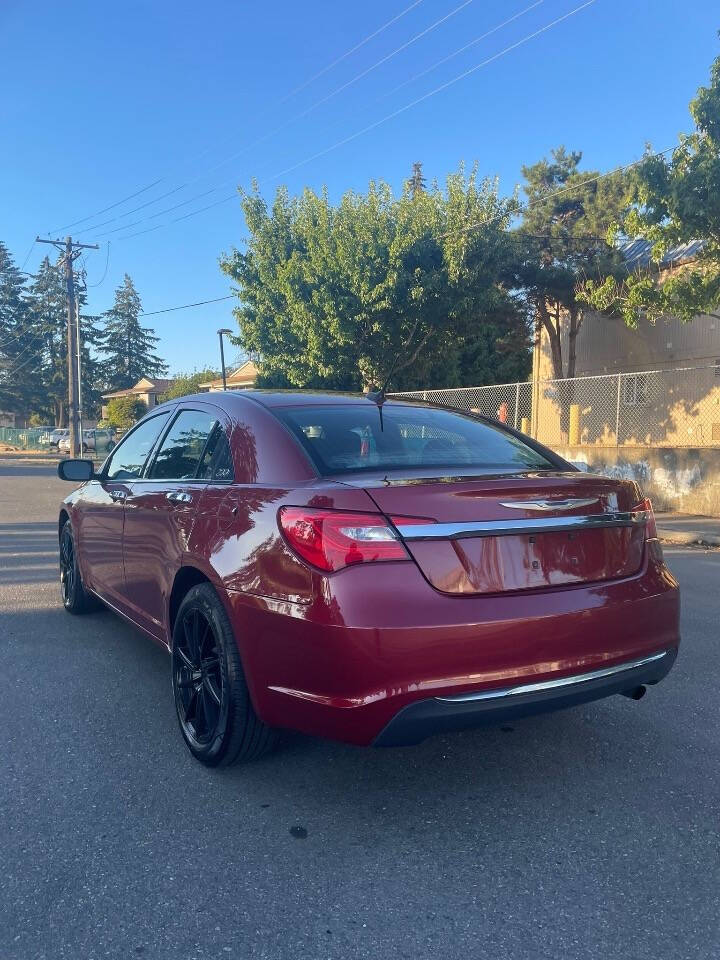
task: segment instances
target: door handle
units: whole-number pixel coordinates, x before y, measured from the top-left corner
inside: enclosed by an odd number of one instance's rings
[[[190,503],[192,500],[192,496],[190,493],[182,492],[170,492],[166,494],[166,499],[174,503]]]
[[[109,494],[112,500],[117,501],[125,501],[128,496],[127,492],[123,490],[111,490]]]

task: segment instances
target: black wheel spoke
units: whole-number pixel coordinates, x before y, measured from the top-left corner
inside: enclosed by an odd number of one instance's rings
[[[191,634],[192,632],[192,648],[191,652],[194,662],[199,664],[200,660],[199,637],[199,611],[195,610],[193,612]]]
[[[198,698],[197,693],[198,693],[197,688],[193,685],[193,690],[184,711],[185,715],[184,718],[186,723],[196,717],[197,705]]]
[[[215,679],[209,675],[206,675],[204,681],[205,688],[212,699],[217,705],[219,707],[221,703],[221,696],[220,689],[215,684]]]
[[[198,644],[198,656],[199,660],[202,660],[203,651],[207,642],[208,638],[212,636],[210,623],[205,619],[204,627],[200,632],[200,638]]]
[[[194,665],[190,658],[186,652],[182,647],[178,645],[177,650],[177,654],[181,662],[181,666],[190,671],[194,670]]]

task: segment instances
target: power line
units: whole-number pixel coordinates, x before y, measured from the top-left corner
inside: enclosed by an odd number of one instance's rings
[[[108,211],[117,207],[139,195],[151,189],[155,186],[162,182],[163,178],[159,178],[152,183],[124,198],[99,210],[92,214],[58,228],[54,230],[48,231],[48,235],[53,233],[57,234],[65,230],[87,221]]]
[[[14,360],[25,354],[36,341],[45,335],[45,331],[41,330],[31,338],[25,347],[20,352],[15,355]],[[15,372],[27,363],[29,361],[24,361],[23,363],[5,373],[11,374]],[[21,338],[25,334],[20,334],[19,336],[14,338],[16,340]],[[33,358],[32,355],[28,360]],[[11,341],[4,341],[7,343]]]
[[[584,9],[594,4],[598,0],[586,0],[582,4],[477,64],[378,120],[339,140],[327,147],[267,178],[263,182],[270,182],[295,170],[349,143],[409,110],[504,56]],[[236,198],[237,190],[215,202],[169,222],[150,229],[158,229],[199,214],[206,210]],[[118,239],[129,239],[151,230],[147,230],[123,236]],[[138,225],[146,220],[141,220],[131,225]]]
[[[674,146],[646,156],[638,160],[617,167],[604,173],[591,178],[587,178],[581,182],[549,192],[524,205],[518,212],[534,208],[538,204],[548,201],[558,195],[575,190],[619,172],[625,171],[643,162],[648,156],[655,157],[663,156],[675,149]],[[141,312],[142,316],[150,316],[233,299],[233,294],[221,297],[148,312]],[[466,232],[492,223],[507,215],[503,213],[463,228],[459,232]],[[598,235],[586,235],[570,236],[561,239],[571,241],[605,241],[605,237]],[[560,239],[550,234],[531,234],[525,233],[522,237],[536,239]],[[520,235],[508,234],[513,239],[521,239]],[[443,237],[450,236],[449,232],[442,235]]]
[[[134,222],[117,227],[98,235],[101,238],[148,221],[180,208],[196,200],[209,195],[221,189],[223,185],[220,185],[193,197],[187,199],[164,210],[155,213]]]
[[[209,304],[227,300],[233,299],[233,295],[227,295],[222,297],[206,300],[158,310],[148,312],[142,311],[140,315],[145,316],[151,316],[185,309]]]
[[[484,60],[387,115],[352,134],[339,140],[320,151],[280,171],[269,179],[273,180],[285,175],[323,156],[373,130],[434,96],[502,57],[586,8],[594,4],[598,0],[585,0],[585,2],[563,15]]]
[[[188,186],[186,182],[179,186],[167,191],[159,196],[136,207],[124,213],[100,222],[92,226],[84,228],[76,233],[81,234],[88,232],[93,232],[105,225],[115,222],[156,203],[165,198],[178,192]]]
[[[96,283],[91,284],[87,285],[88,289],[97,287],[103,284],[107,276],[109,264],[110,256],[110,241],[107,241],[106,261],[104,271],[101,280]]]
[[[352,85],[388,61],[454,16],[470,4],[474,0],[464,0],[447,14],[437,20],[426,28],[415,35],[391,52],[317,101],[293,119],[301,119],[348,87]]]
[[[283,103],[304,89],[350,56],[370,41],[379,35],[424,1],[422,0],[415,0],[411,4],[376,30],[371,33],[358,43],[312,76],[285,96],[279,103]]]
[[[675,145],[651,154],[647,154],[638,160],[616,167],[611,170],[593,177],[587,178],[580,182],[551,191],[538,197],[519,207],[517,213],[522,213],[550,200],[559,195],[577,190],[620,172],[624,172],[642,163],[647,159],[663,156],[675,150]],[[460,229],[459,231],[450,231],[442,236],[446,236],[456,232],[464,233],[491,224],[507,215],[503,213]]]
[[[452,17],[475,0],[462,0],[462,2],[447,14],[434,22],[388,54],[328,94],[315,101],[307,108],[228,156],[197,176],[169,193],[174,193],[210,176],[217,170],[279,133],[294,123],[302,119],[318,107],[345,89],[358,81]],[[131,223],[124,224],[98,236],[103,237],[136,226],[186,205],[236,182],[234,178],[209,190],[178,203],[172,207]],[[162,198],[156,198],[111,219],[87,228],[83,232],[96,231],[98,227],[124,218],[156,202]],[[213,204],[201,209],[209,209]]]
[[[378,36],[425,0],[415,0],[412,3],[324,68],[277,102],[276,106],[279,106],[313,81],[333,68],[371,40]],[[124,198],[82,218],[48,233],[58,233],[64,230],[86,222],[113,209],[146,192],[168,178],[166,174]],[[166,197],[183,189],[217,169],[217,165],[204,174],[197,177],[121,215],[78,232],[84,233],[127,216],[155,203]],[[218,165],[221,166],[235,158],[239,154],[234,154]],[[195,159],[199,159],[207,153],[207,148],[199,153]],[[259,141],[255,141],[244,149],[250,149]],[[273,131],[269,136],[278,131]]]
[[[21,274],[25,269],[25,267],[36,244],[38,240],[34,240],[31,245],[20,269]]]
[[[209,176],[221,167],[249,151],[254,147],[270,139],[307,115],[343,90],[352,85],[380,66],[394,57],[403,50],[439,26],[475,0],[464,0],[460,4],[447,14],[433,23],[400,46],[328,94],[317,100],[304,110],[285,121],[277,127],[262,135],[216,164],[203,174],[195,178],[191,183]]]
[[[426,69],[405,80],[389,91],[381,98],[384,99],[390,96],[407,85],[423,77],[445,63],[474,46],[480,42],[521,17],[544,2],[544,0],[536,0],[531,5],[525,8],[461,47],[442,58]]]

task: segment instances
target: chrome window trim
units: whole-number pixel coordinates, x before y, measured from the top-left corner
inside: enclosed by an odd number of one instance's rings
[[[520,520],[498,520],[451,523],[399,524],[397,529],[403,539],[408,542],[416,541],[452,540],[471,537],[489,537],[591,529],[596,528],[601,529],[645,525],[649,516],[648,511],[638,510],[629,512],[611,512],[599,514],[568,517],[564,516],[549,518],[535,518]]]
[[[579,684],[611,676],[655,662],[667,656],[669,651],[664,650],[659,653],[619,664],[611,667],[603,668],[583,674],[578,674],[551,680],[519,685],[507,688],[449,696],[440,696],[433,698],[440,701],[456,703],[500,699],[546,691]]]

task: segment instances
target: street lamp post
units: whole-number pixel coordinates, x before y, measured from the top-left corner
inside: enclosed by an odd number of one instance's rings
[[[222,377],[223,391],[227,391],[226,378],[226,371],[224,353],[223,335],[232,335],[233,331],[227,328],[222,328],[217,331],[219,337]]]

